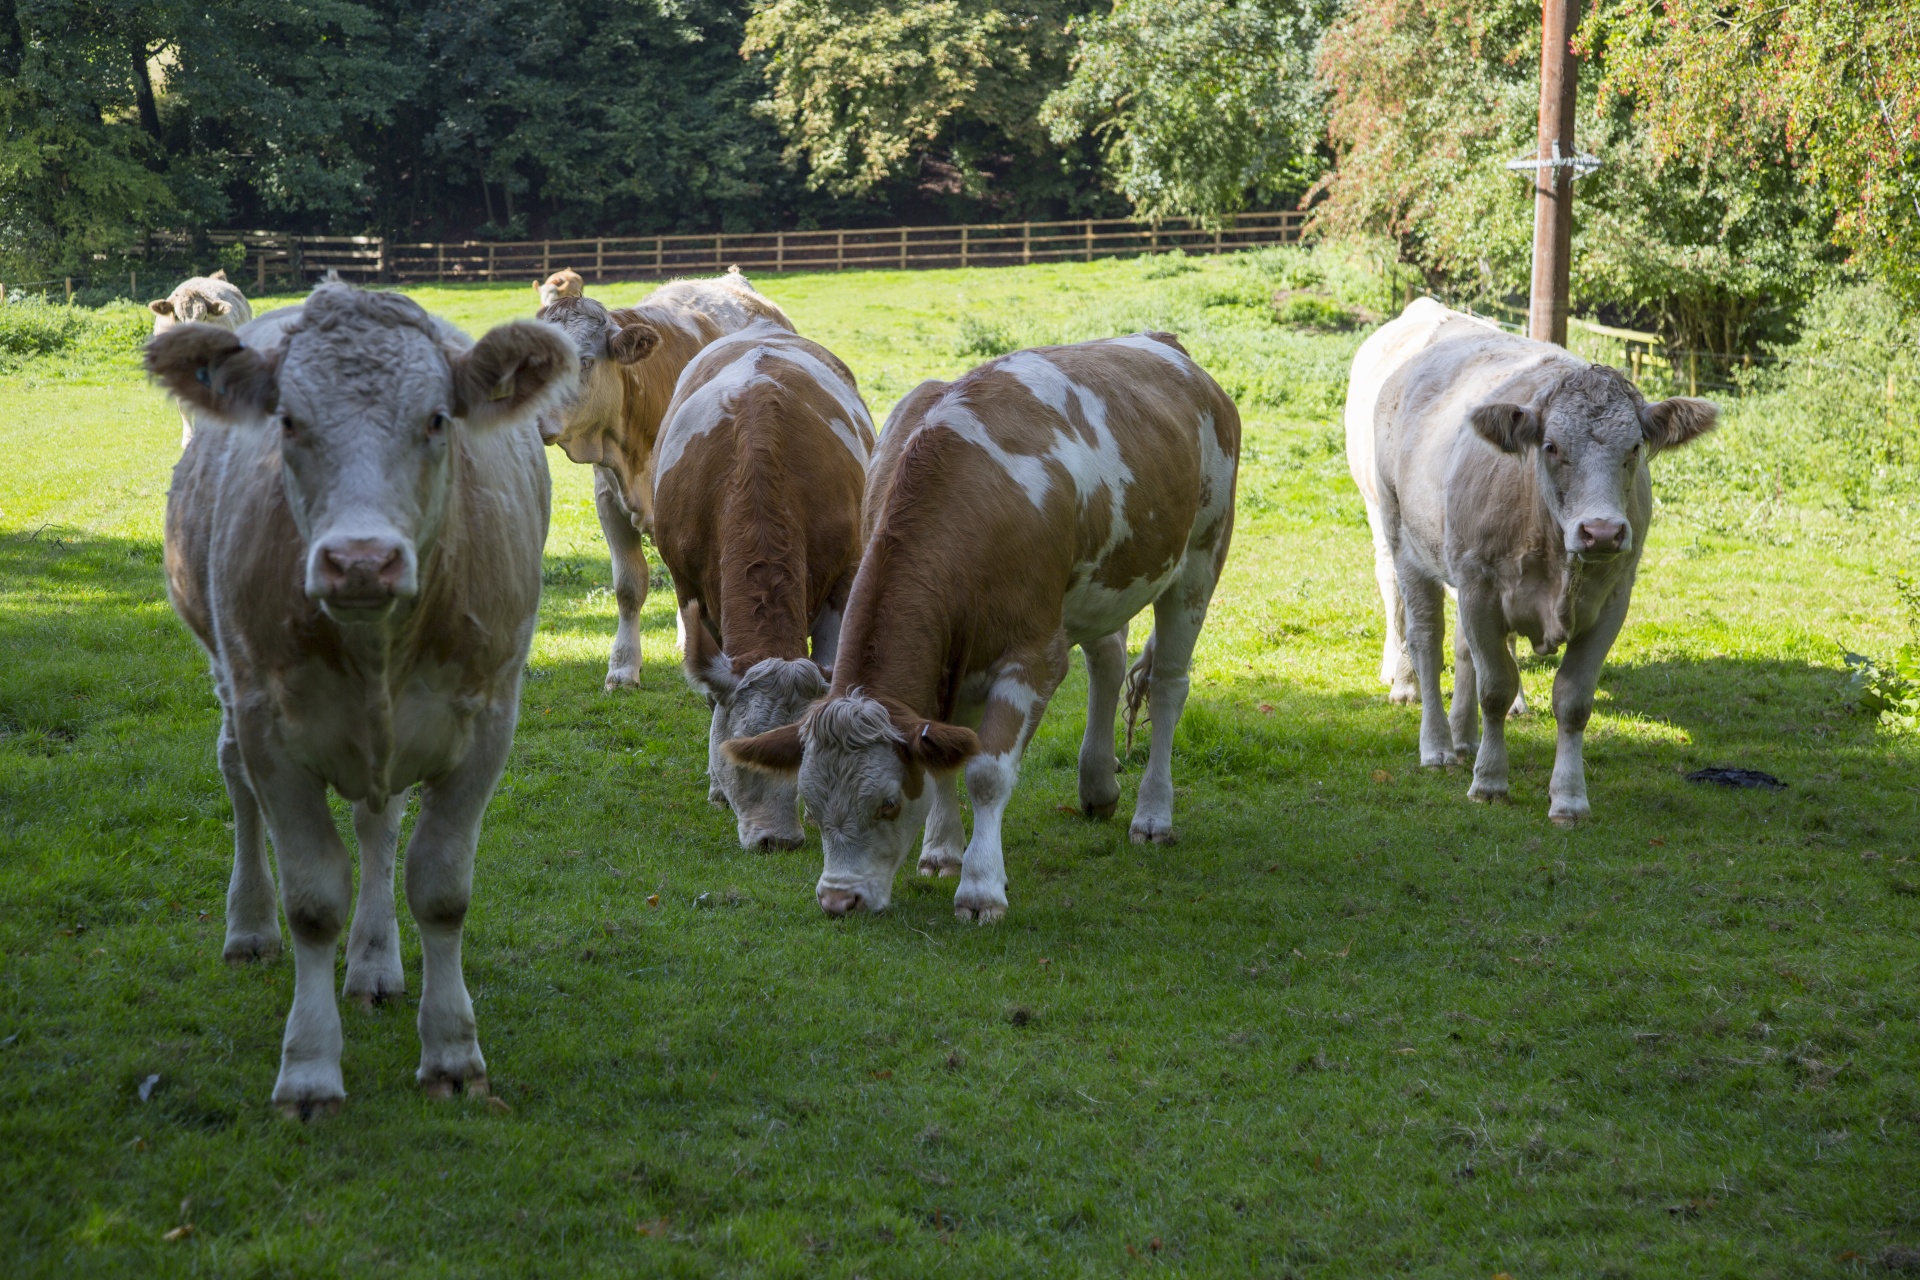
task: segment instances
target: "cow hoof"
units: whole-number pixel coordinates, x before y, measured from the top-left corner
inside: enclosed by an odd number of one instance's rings
[[[1388,696],[1390,704],[1405,705],[1418,705],[1421,700],[1417,684],[1410,684],[1403,685],[1397,682],[1391,688]]]
[[[406,993],[404,978],[384,974],[362,979],[350,969],[343,990],[343,996],[354,1001],[363,1012],[370,1012],[391,1002],[398,1002]]]
[[[717,809],[728,810],[731,806],[724,792],[715,788],[710,790],[707,800],[710,805]]]
[[[270,961],[278,958],[282,949],[282,942],[279,934],[255,933],[230,935],[224,943],[223,958],[229,966],[240,967],[256,961]]]
[[[1141,822],[1137,820],[1130,829],[1129,837],[1132,844],[1145,844],[1149,843],[1165,846],[1176,844],[1178,840],[1177,834],[1169,825],[1158,822]]]
[[[629,670],[610,670],[604,682],[604,691],[611,693],[626,689],[638,689],[641,683],[637,671]]]
[[[1550,805],[1549,818],[1556,825],[1562,827],[1571,827],[1590,816],[1590,806],[1583,796],[1576,800],[1556,800]]]
[[[1082,813],[1084,817],[1093,820],[1106,820],[1113,817],[1117,809],[1118,799],[1101,804],[1090,804],[1083,801],[1082,806]]]
[[[421,1081],[423,1092],[427,1097],[438,1100],[452,1099],[463,1092],[470,1098],[484,1098],[491,1094],[487,1075],[479,1074],[462,1079],[447,1075],[436,1075]]]
[[[962,859],[958,854],[934,853],[923,853],[917,863],[916,868],[918,874],[929,877],[949,877],[958,876],[962,869]]]
[[[1510,797],[1507,786],[1484,785],[1476,782],[1469,788],[1467,795],[1472,800],[1483,803],[1507,803]]]
[[[976,906],[963,906],[956,904],[955,915],[957,920],[984,925],[996,923],[1002,919],[1006,912],[1005,904],[994,905],[989,903]]]
[[[288,1100],[275,1104],[282,1116],[291,1121],[306,1123],[338,1115],[344,1099],[337,1097],[313,1097]]]

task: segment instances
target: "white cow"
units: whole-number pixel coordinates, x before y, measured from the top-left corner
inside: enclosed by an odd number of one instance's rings
[[[189,278],[178,285],[168,297],[149,301],[148,308],[154,314],[153,333],[157,335],[180,323],[204,323],[231,330],[237,330],[253,319],[251,306],[238,287],[228,280],[222,268],[209,276]],[[190,442],[194,430],[190,411],[183,407],[181,447],[185,449]]]
[[[540,588],[550,482],[535,417],[574,385],[578,361],[564,333],[528,320],[496,327],[476,345],[405,297],[323,283],[303,306],[271,312],[235,333],[196,322],[178,325],[150,341],[146,365],[202,421],[202,439],[177,465],[167,507],[166,553],[171,601],[209,654],[223,714],[218,756],[235,812],[235,865],[228,898],[225,956],[235,962],[277,954],[281,939],[261,825],[271,832],[297,970],[274,1102],[301,1119],[337,1109],[343,1097],[341,1024],[332,988],[337,938],[352,905],[352,864],[328,810],[328,786],[351,801],[363,875],[349,939],[345,993],[371,1003],[405,991],[393,897],[394,854],[410,787],[420,785],[420,811],[406,855],[406,892],[424,950],[418,1023],[423,1052],[416,1078],[434,1094],[485,1093],[487,1077],[459,957],[480,822],[511,745]]]
[[[1583,360],[1559,347],[1506,334],[1464,316],[1445,313],[1379,386],[1374,417],[1374,460],[1378,503],[1376,531],[1391,552],[1421,704],[1420,760],[1430,767],[1474,757],[1473,799],[1501,799],[1509,792],[1504,721],[1520,684],[1509,639],[1524,635],[1541,654],[1567,646],[1552,691],[1559,744],[1550,786],[1550,818],[1565,825],[1589,814],[1582,750],[1599,671],[1626,615],[1652,513],[1649,458],[1713,429],[1718,410],[1707,401],[1678,397],[1650,405],[1619,371]],[[1459,593],[1459,637],[1451,718],[1442,711],[1439,686],[1446,587]],[[1486,713],[1485,738],[1478,735],[1478,712]]]

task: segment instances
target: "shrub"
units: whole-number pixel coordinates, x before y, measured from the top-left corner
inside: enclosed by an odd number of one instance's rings
[[[1009,353],[1025,345],[1009,326],[970,314],[963,314],[960,320],[958,334],[953,345],[953,353],[958,356],[986,359]]]
[[[1332,299],[1320,294],[1282,292],[1273,297],[1274,316],[1280,324],[1293,327],[1328,330],[1345,330],[1355,327],[1359,319],[1355,313]]]
[[[65,356],[92,362],[115,361],[137,351],[151,332],[151,316],[145,309],[126,303],[94,309],[51,303],[38,296],[11,298],[0,309],[0,371],[10,371],[33,361]]]

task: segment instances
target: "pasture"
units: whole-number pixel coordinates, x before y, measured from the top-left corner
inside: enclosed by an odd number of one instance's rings
[[[761,279],[760,287],[857,372],[877,420],[922,377],[952,375],[1005,348],[1153,327],[1175,330],[1239,402],[1247,423],[1234,550],[1199,651],[1174,763],[1179,845],[1133,847],[1125,834],[1144,740],[1127,755],[1119,817],[1093,824],[1071,813],[1085,682],[1078,660],[1029,753],[1006,824],[1010,914],[990,929],[955,922],[950,881],[903,876],[890,912],[829,922],[812,901],[821,852],[745,853],[704,794],[706,706],[682,681],[663,572],[646,607],[644,687],[611,697],[600,690],[615,613],[587,470],[550,451],[556,501],[544,603],[514,756],[485,822],[464,955],[497,1100],[431,1101],[417,1093],[411,1002],[346,1017],[346,1109],[324,1124],[290,1125],[268,1104],[293,974],[290,960],[230,971],[219,959],[232,818],[214,757],[217,708],[200,655],[165,601],[159,527],[179,418],[139,374],[131,340],[16,359],[0,391],[0,1245],[9,1275],[1029,1275],[1814,1276],[1920,1262],[1920,835],[1915,738],[1888,734],[1848,704],[1842,652],[1890,653],[1907,635],[1893,576],[1912,567],[1913,491],[1849,505],[1768,462],[1799,430],[1760,400],[1732,403],[1718,435],[1653,465],[1658,508],[1631,616],[1604,675],[1586,750],[1594,819],[1564,832],[1545,820],[1553,725],[1539,713],[1513,722],[1513,805],[1469,803],[1466,770],[1416,767],[1417,710],[1385,702],[1369,541],[1336,426],[1348,359],[1363,335],[1276,324],[1269,295],[1290,287],[1377,309],[1381,289],[1354,261],[1281,251],[1228,259]],[[523,285],[410,291],[472,332],[533,309]],[[1768,770],[1791,784],[1781,793],[1709,790],[1681,775],[1718,763]],[[1522,659],[1527,697],[1544,707],[1554,660]],[[410,990],[418,994],[418,940],[401,912]],[[645,287],[590,290],[623,303]]]

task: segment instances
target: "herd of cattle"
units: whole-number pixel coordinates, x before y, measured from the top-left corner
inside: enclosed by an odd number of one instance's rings
[[[1025,748],[1079,645],[1089,673],[1087,724],[1077,763],[1081,810],[1102,819],[1117,808],[1116,716],[1147,710],[1153,730],[1130,829],[1134,842],[1173,842],[1171,753],[1196,643],[1231,543],[1240,434],[1236,405],[1170,334],[1150,333],[1016,352],[906,395],[877,436],[851,371],[738,274],[666,284],[633,308],[607,309],[564,271],[540,285],[538,316],[494,327],[476,343],[405,296],[324,282],[302,303],[257,317],[224,278],[196,278],[159,302],[146,367],[180,402],[187,427],[166,510],[166,563],[172,603],[208,653],[223,714],[217,754],[236,815],[224,956],[234,963],[278,954],[283,904],[295,951],[295,990],[273,1102],[299,1118],[336,1109],[344,1097],[334,954],[350,917],[345,994],[369,1003],[404,993],[393,885],[400,821],[416,786],[420,810],[405,860],[405,892],[423,944],[418,1081],[436,1095],[487,1089],[460,957],[480,823],[510,750],[538,605],[550,500],[545,444],[591,466],[619,611],[606,688],[637,683],[649,534],[675,586],[685,675],[711,705],[709,800],[731,809],[744,847],[799,846],[801,801],[823,840],[817,902],[829,914],[882,910],[918,836],[920,873],[958,876],[956,915],[986,923],[1008,910],[1000,826]],[[1421,701],[1421,762],[1474,761],[1471,797],[1506,795],[1505,718],[1520,693],[1512,636],[1548,653],[1566,643],[1552,698],[1559,734],[1549,816],[1570,822],[1588,813],[1580,746],[1600,666],[1624,619],[1651,512],[1647,459],[1713,427],[1714,406],[1684,397],[1649,405],[1620,374],[1421,300],[1370,338],[1356,357],[1347,409],[1348,455],[1372,524],[1388,631],[1382,671],[1396,701]],[[1443,591],[1459,600],[1453,715],[1441,709]],[[328,787],[351,801],[362,883],[328,813]],[[1154,628],[1129,667],[1128,622],[1151,605]],[[974,823],[966,832],[956,790],[963,775]]]

